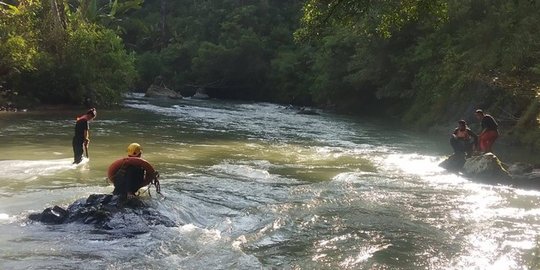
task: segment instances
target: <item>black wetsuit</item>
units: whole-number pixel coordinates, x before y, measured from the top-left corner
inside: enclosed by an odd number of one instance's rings
[[[113,191],[113,195],[125,195],[128,193],[134,194],[143,186],[145,174],[145,170],[141,167],[129,165],[123,165],[117,172],[114,177],[114,185],[115,187]]]
[[[477,144],[478,136],[467,127],[466,129],[462,130],[456,128],[453,133],[454,136],[451,137],[450,142],[455,154],[463,156],[463,155],[472,156],[473,146]]]
[[[85,133],[89,128],[88,122],[85,118],[77,120],[75,127],[75,134],[72,141],[72,144],[74,156],[74,163],[78,164],[79,163],[81,162],[83,154],[83,146],[85,139]]]

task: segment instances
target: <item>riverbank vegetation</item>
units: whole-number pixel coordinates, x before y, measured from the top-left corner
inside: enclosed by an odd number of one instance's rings
[[[439,125],[447,126],[461,117],[473,123],[473,110],[483,108],[501,121],[503,136],[540,150],[540,15],[537,11],[540,4],[533,0],[500,1],[496,0],[459,1],[455,0],[372,1],[356,0],[310,0],[302,1],[254,0],[178,1],[162,0],[45,0],[3,1],[0,5],[0,103],[34,104],[43,103],[82,103],[88,99],[102,107],[120,102],[122,92],[129,90],[143,91],[160,75],[168,87],[190,96],[196,88],[205,88],[212,97],[279,102],[286,104],[319,106],[350,114],[376,113],[390,116],[422,129]]]

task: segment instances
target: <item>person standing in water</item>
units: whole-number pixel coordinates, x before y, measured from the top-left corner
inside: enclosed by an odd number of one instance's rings
[[[73,137],[72,144],[74,156],[74,164],[78,164],[82,161],[84,149],[85,148],[87,149],[89,142],[89,121],[93,120],[96,116],[96,108],[91,108],[83,115],[77,118],[75,126],[75,133]]]
[[[484,153],[492,152],[492,146],[494,142],[498,137],[499,133],[498,132],[498,124],[494,118],[490,115],[485,113],[480,109],[478,109],[475,114],[477,119],[481,121],[481,126],[482,130],[478,136],[479,142],[478,141],[480,151]]]

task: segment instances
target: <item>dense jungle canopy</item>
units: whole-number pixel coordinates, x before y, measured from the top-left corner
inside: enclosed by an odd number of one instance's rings
[[[88,97],[99,106],[109,106],[121,101],[122,93],[128,91],[143,91],[160,75],[168,87],[186,95],[203,86],[213,97],[276,102],[286,104],[319,106],[350,114],[375,113],[393,117],[417,127],[423,127],[452,122],[462,117],[471,122],[474,109],[482,108],[497,117],[505,127],[504,133],[518,141],[540,149],[540,15],[540,3],[534,0],[415,0],[393,1],[343,0],[173,0],[0,0],[0,105],[30,106],[38,104],[82,104]]]

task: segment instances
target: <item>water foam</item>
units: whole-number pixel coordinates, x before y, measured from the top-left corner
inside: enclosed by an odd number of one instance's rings
[[[0,161],[0,180],[17,180],[30,181],[35,179],[39,176],[50,175],[82,166],[90,160],[84,157],[82,162],[78,164],[73,164],[71,158],[63,158],[65,159],[41,160],[8,160]]]

